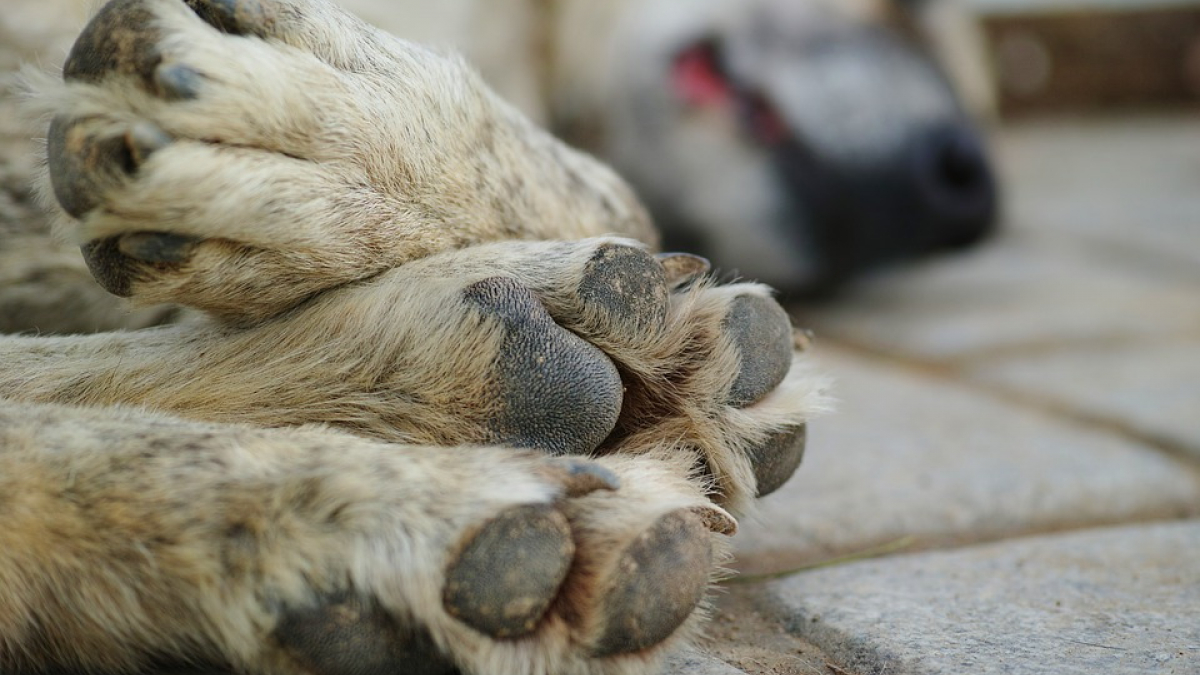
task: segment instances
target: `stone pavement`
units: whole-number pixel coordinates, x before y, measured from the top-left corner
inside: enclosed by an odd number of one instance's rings
[[[762,502],[761,513],[736,538],[742,577],[726,585],[707,652],[680,658],[670,671],[706,675],[813,673],[831,675],[1012,673],[1200,674],[1200,118],[1146,117],[1132,119],[1026,122],[1001,130],[996,140],[1008,195],[1005,231],[987,247],[882,275],[829,307],[796,309],[797,319],[817,332],[817,352],[834,379],[839,412],[812,424],[805,465],[787,486]]]

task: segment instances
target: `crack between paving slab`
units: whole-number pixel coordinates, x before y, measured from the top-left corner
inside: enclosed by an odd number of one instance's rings
[[[986,385],[970,378],[960,361],[939,362],[894,355],[854,341],[832,336],[825,339],[833,346],[855,355],[942,381],[951,383],[1005,402],[1052,416],[1065,422],[1084,428],[1104,431],[1168,457],[1181,464],[1200,488],[1200,458],[1183,443],[1159,434],[1149,433],[1117,421],[1075,409],[1062,403],[995,385]]]
[[[1023,357],[1038,357],[1069,349],[1083,350],[1112,349],[1139,347],[1147,348],[1194,344],[1200,340],[1200,330],[1182,328],[1176,331],[1159,335],[1137,335],[1131,334],[1107,335],[1084,338],[1073,337],[1066,341],[1055,339],[1029,340],[1020,343],[976,348],[935,361],[919,356],[912,357],[893,355],[876,348],[866,346],[853,340],[831,334],[826,337],[829,342],[856,350],[863,350],[905,362],[910,361],[964,371],[970,367],[984,362]]]
[[[1200,517],[1200,505],[1186,509],[1158,509],[1123,518],[1064,519],[1058,522],[1035,525],[1019,529],[971,535],[909,535],[889,542],[885,542],[860,550],[868,552],[878,552],[903,540],[904,546],[888,552],[864,556],[849,551],[821,559],[807,560],[798,556],[794,558],[795,564],[778,570],[746,573],[747,581],[743,583],[736,581],[741,577],[735,576],[721,582],[721,588],[752,588],[757,584],[764,584],[781,579],[826,568],[888,558],[900,555],[915,555],[933,552],[949,551],[1021,539],[1051,536],[1060,534],[1186,521]],[[774,550],[750,557],[751,561],[761,558],[786,558],[787,550]]]

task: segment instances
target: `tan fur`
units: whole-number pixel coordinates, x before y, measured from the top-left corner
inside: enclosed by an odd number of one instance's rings
[[[319,594],[348,586],[378,601],[398,619],[422,625],[472,673],[642,673],[662,656],[662,649],[602,663],[579,657],[572,626],[553,618],[534,635],[518,641],[490,641],[446,615],[439,596],[443,571],[457,542],[487,518],[509,506],[562,499],[562,488],[554,479],[553,460],[508,449],[411,447],[378,444],[326,430],[261,430],[197,423],[132,411],[9,405],[0,408],[0,509],[7,522],[0,535],[0,668],[21,668],[51,663],[92,670],[142,667],[149,650],[266,673],[295,671],[271,638],[280,604],[304,605],[317,602]],[[576,528],[589,533],[598,556],[610,555],[649,517],[677,508],[713,508],[682,476],[678,457],[599,459],[625,481],[618,498],[602,493],[569,501],[564,508]],[[99,448],[96,442],[107,438],[118,442]]]
[[[667,637],[646,648],[601,657],[592,651],[608,619],[599,607],[628,571],[622,557],[651,524],[672,513],[694,513],[712,531],[710,576],[718,576],[735,523],[723,507],[743,512],[758,491],[750,451],[774,433],[795,428],[824,406],[823,382],[798,355],[781,385],[742,409],[724,402],[744,360],[725,320],[737,298],[770,296],[763,285],[672,279],[659,307],[637,314],[611,311],[583,296],[587,269],[602,254],[625,252],[644,265],[654,237],[640,205],[616,175],[592,158],[567,149],[489,93],[460,62],[390,38],[319,2],[303,2],[305,24],[273,41],[223,36],[173,0],[145,0],[156,12],[165,62],[178,59],[206,74],[201,97],[167,102],[120,74],[92,84],[46,84],[40,108],[71,122],[81,142],[153,126],[172,137],[130,176],[107,174],[94,196],[102,206],[61,222],[79,242],[165,232],[196,238],[183,263],[141,263],[129,292],[136,302],[174,301],[209,313],[175,325],[86,336],[0,338],[0,579],[0,671],[63,667],[94,671],[143,669],[153,657],[267,674],[309,672],[277,636],[285,616],[344,594],[384,610],[392,627],[422,634],[465,673],[642,675],[698,634],[705,616],[701,605]],[[495,371],[511,328],[464,298],[465,289],[498,277],[529,291],[563,334],[598,353],[620,371],[626,390],[617,432],[593,449],[588,462],[490,446],[493,419],[504,412]],[[547,503],[569,523],[574,549],[569,574],[534,631],[516,639],[493,639],[450,615],[441,596],[448,569],[470,538],[508,508]],[[620,487],[597,490],[586,476],[606,469]],[[607,291],[624,298],[620,278]]]

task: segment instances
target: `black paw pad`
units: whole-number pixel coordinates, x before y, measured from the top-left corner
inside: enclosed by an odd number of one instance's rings
[[[515,638],[531,632],[556,596],[560,585],[567,575],[575,550],[569,526],[565,517],[550,505],[538,504],[514,507],[484,525],[465,547],[447,571],[443,602],[448,613],[484,634],[496,638]]]
[[[138,232],[121,236],[118,240],[117,249],[123,254],[143,262],[173,264],[184,262],[190,257],[196,240],[192,237],[168,233],[146,232]]]
[[[391,675],[398,673],[421,675],[450,675],[458,672],[446,658],[440,654],[425,631],[404,629],[376,604],[351,597],[336,597],[318,606],[289,612],[281,618],[274,632],[275,640],[288,656],[299,666],[299,670],[316,675]]]
[[[64,78],[69,81],[95,82],[112,73],[140,76],[149,87],[153,74],[162,56],[156,46],[161,36],[156,26],[155,18],[142,0],[112,0],[99,11],[84,28],[69,53],[63,69]]]
[[[783,485],[794,473],[802,461],[806,444],[806,425],[803,424],[774,433],[764,444],[748,452],[756,479],[757,496],[761,497],[773,492]]]
[[[140,123],[123,135],[97,133],[90,120],[70,120],[57,116],[51,121],[47,142],[47,155],[52,185],[56,198],[67,213],[77,218],[99,205],[105,192],[133,173],[152,153],[171,142],[170,137],[153,125]]]
[[[700,515],[690,510],[677,510],[661,517],[635,540],[622,555],[612,574],[616,584],[607,592],[600,609],[605,627],[591,649],[593,656],[602,657],[639,651],[664,641],[689,617],[701,600],[708,586],[712,557],[709,529]]]
[[[94,241],[81,246],[81,252],[89,270],[96,281],[108,292],[119,297],[129,297],[131,293],[131,282],[135,272],[131,260],[119,251],[117,244],[117,236]]]
[[[650,254],[636,247],[617,244],[605,244],[597,249],[587,263],[578,290],[579,298],[589,310],[599,311],[612,326],[609,330],[619,331],[622,336],[654,336],[665,321],[668,304],[668,290],[666,272],[663,266]]]
[[[502,346],[493,365],[494,400],[499,401],[500,409],[487,420],[492,442],[512,446],[539,449],[555,454],[581,454],[590,452],[606,438],[616,424],[623,396],[622,384],[615,366],[599,349],[555,324],[544,308],[528,289],[512,279],[493,277],[474,283],[463,291],[466,301],[499,320],[506,331]]]
[[[204,21],[224,33],[235,35],[256,35],[265,38],[269,20],[266,8],[259,0],[184,0],[186,4]]]
[[[107,192],[133,174],[155,152],[172,142],[171,137],[155,126],[145,122],[136,124],[123,134],[113,134],[89,119],[77,120],[56,117],[51,121],[47,141],[47,157],[53,191],[58,202],[69,215],[78,218],[99,205]]]
[[[772,299],[755,296],[740,296],[734,300],[724,322],[725,328],[737,346],[741,357],[741,369],[729,392],[728,404],[737,407],[744,407],[759,401],[782,382],[790,368],[792,359],[793,341],[790,319],[781,306]]]

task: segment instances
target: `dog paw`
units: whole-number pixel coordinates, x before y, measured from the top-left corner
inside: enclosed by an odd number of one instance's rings
[[[501,239],[573,238],[614,232],[652,240],[648,219],[628,188],[603,165],[562,145],[497,100],[464,64],[386,35],[322,0],[111,0],[87,25],[65,61],[63,85],[52,86],[41,96],[53,117],[47,141],[50,187],[96,278],[110,291],[145,303],[167,301],[198,307],[222,318],[247,323],[274,315],[319,292],[435,252]]]
[[[379,278],[380,287],[414,288],[419,279],[485,279],[479,283],[519,295],[524,288],[532,308],[513,315],[534,316],[544,312],[550,325],[586,342],[610,364],[622,395],[606,436],[585,452],[638,454],[657,453],[667,446],[695,455],[697,470],[711,480],[717,501],[738,511],[754,498],[775,491],[793,474],[802,459],[808,418],[824,409],[824,381],[811,366],[787,314],[763,285],[749,283],[718,284],[707,277],[704,260],[681,254],[653,255],[631,240],[598,238],[574,242],[506,242],[484,245],[412,263]],[[598,379],[561,373],[559,394],[545,389],[535,363],[555,350],[555,341],[514,325],[512,347],[500,348],[492,362],[514,364],[507,371],[522,404],[511,407],[551,415],[572,387],[590,388]],[[532,448],[553,445],[538,440],[561,423],[533,424],[524,419],[519,428],[539,431],[524,438]]]
[[[647,673],[659,657],[693,637],[703,616],[702,603],[718,566],[727,555],[723,536],[735,530],[734,520],[683,478],[678,462],[628,457],[592,461],[459,449],[474,456],[496,486],[479,490],[448,474],[424,473],[425,487],[413,485],[414,469],[386,470],[394,460],[375,464],[378,485],[357,496],[341,495],[346,513],[330,537],[345,539],[337,548],[349,573],[333,572],[351,583],[319,581],[306,602],[283,601],[261,663],[285,662],[317,675],[370,672],[471,673]],[[423,506],[388,506],[397,500],[415,498],[422,491]]]
[[[35,508],[4,509],[11,532],[0,558],[21,582],[0,587],[6,613],[14,619],[6,633],[6,672],[217,672],[335,675],[394,672],[488,675],[648,674],[662,655],[689,642],[703,621],[705,592],[728,554],[727,537],[737,525],[687,477],[687,461],[679,457],[552,457],[542,453],[487,446],[442,447],[377,443],[325,428],[265,429],[195,422],[141,411],[8,404],[0,407],[0,475]]]

